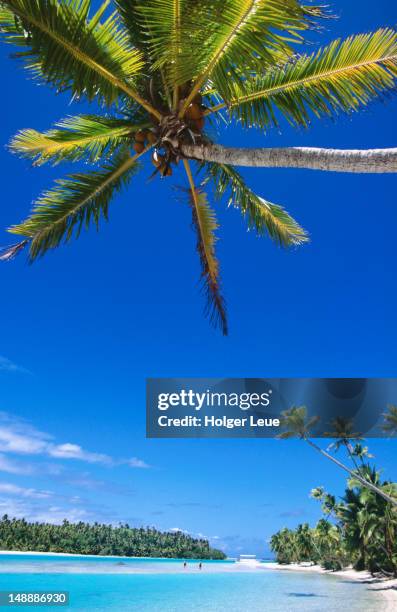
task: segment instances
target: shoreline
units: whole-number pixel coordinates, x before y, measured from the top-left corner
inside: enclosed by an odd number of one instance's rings
[[[268,571],[283,571],[316,573],[345,579],[352,582],[358,582],[362,584],[367,584],[369,590],[378,592],[383,598],[387,602],[387,606],[384,612],[393,612],[397,603],[397,579],[391,579],[384,577],[374,577],[367,571],[360,572],[350,568],[338,571],[326,570],[319,565],[299,564],[282,565],[275,562],[270,562],[265,564],[261,564],[262,568]]]
[[[192,561],[199,562],[199,561],[212,563],[223,562],[231,562],[236,560],[233,558],[227,558],[222,560],[214,559],[185,558],[167,557],[157,557],[135,556],[105,555],[83,554],[73,553],[55,552],[33,551],[3,550],[0,550],[0,556],[5,555],[19,555],[42,556],[69,557],[89,558],[98,559],[135,559],[137,560],[142,559],[156,561],[162,560],[175,561]]]

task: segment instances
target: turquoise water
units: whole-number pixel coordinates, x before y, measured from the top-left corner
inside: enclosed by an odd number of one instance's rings
[[[378,612],[383,609],[384,600],[376,593],[369,591],[366,585],[346,581],[337,577],[269,570],[265,568],[240,570],[233,562],[204,562],[201,572],[195,563],[191,563],[185,571],[180,560],[115,559],[44,557],[7,555],[0,557],[0,591],[14,590],[33,591],[70,591],[70,606],[66,608],[28,606],[34,610],[56,610],[69,609],[93,612],[111,611],[176,612],[260,612],[340,612],[341,608],[348,608],[350,612]]]

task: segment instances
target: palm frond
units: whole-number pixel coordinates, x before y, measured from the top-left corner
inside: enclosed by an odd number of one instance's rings
[[[252,71],[263,71],[266,67],[293,55],[293,43],[302,42],[301,31],[308,29],[312,24],[314,19],[323,16],[320,6],[310,8],[301,5],[298,0],[228,0],[218,4],[210,1],[206,11],[202,9],[200,1],[201,29],[205,38],[205,44],[202,44],[202,59],[200,73],[196,75],[193,88],[181,110],[182,115],[196,94],[210,77],[222,97],[227,97],[232,83],[241,80],[241,69],[243,61],[245,75]]]
[[[129,151],[125,151],[100,170],[86,174],[79,173],[58,181],[55,187],[42,195],[36,203],[29,218],[20,224],[9,228],[9,232],[27,237],[31,240],[30,249],[30,255],[31,261],[44,254],[50,249],[59,246],[62,240],[69,241],[74,234],[78,237],[84,225],[87,228],[92,220],[98,226],[101,216],[107,219],[109,203],[113,195],[123,187],[137,170],[138,166],[134,157],[130,157]]]
[[[253,125],[265,128],[278,124],[277,111],[291,123],[306,127],[310,122],[311,116],[330,116],[335,112],[353,112],[371,101],[395,90],[397,73],[397,32],[390,29],[381,29],[373,33],[353,36],[343,41],[337,40],[314,54],[301,56],[292,61],[268,71],[265,75],[248,80],[242,85],[234,85],[234,91],[228,104],[232,115],[241,120],[244,125]],[[219,104],[212,111],[221,109],[227,104]]]
[[[202,270],[202,277],[204,284],[204,288],[207,299],[206,314],[214,324],[220,326],[224,335],[228,335],[228,329],[225,304],[224,300],[220,292],[219,269],[219,264],[215,252],[216,237],[215,232],[218,227],[214,211],[209,206],[206,195],[203,191],[196,189],[193,179],[188,160],[184,160],[184,164],[189,182],[189,192],[192,215],[193,227],[195,228],[197,236],[197,249],[200,259]]]
[[[178,86],[186,79],[186,75],[181,76],[182,66],[188,64],[190,71],[192,62],[191,44],[193,31],[202,31],[192,27],[192,14],[189,10],[189,0],[153,0],[149,3],[144,1],[136,7],[136,20],[143,31],[147,30],[148,34],[150,53],[153,60],[151,68],[152,71],[161,70],[164,76],[168,76],[167,83],[174,86],[174,109],[178,105]],[[186,44],[189,39],[189,58],[186,57]]]
[[[6,41],[23,49],[14,55],[24,60],[26,66],[35,77],[55,86],[60,91],[71,90],[75,97],[85,96],[90,100],[97,99],[109,105],[115,102],[122,92],[135,100],[151,112],[157,113],[134,89],[133,82],[140,73],[143,63],[140,52],[133,48],[129,42],[128,35],[122,27],[116,15],[111,15],[101,24],[102,9],[90,19],[90,0],[65,0],[61,3],[57,0],[1,0],[0,9],[0,30]]]
[[[397,405],[388,405],[388,412],[384,414],[384,426],[383,424],[382,429],[385,433],[389,433],[391,435],[397,435]]]
[[[143,0],[114,0],[121,20],[128,34],[131,44],[140,51],[145,64],[144,69],[146,76],[150,75],[150,79],[140,83],[146,88],[145,96],[157,107],[156,102],[162,102],[161,106],[167,111],[172,107],[172,89],[174,84],[166,76],[163,62],[159,61],[156,42],[158,35],[156,24],[160,24],[160,29],[164,35],[168,36],[167,19],[164,27],[163,19],[164,15],[161,4],[167,0],[161,0],[159,7],[159,20],[155,9],[154,14],[157,18],[153,21],[147,17],[145,10],[151,11],[153,2],[148,3]],[[177,6],[183,0],[174,0]]]
[[[149,3],[142,0],[135,3],[136,22],[140,24],[140,30],[147,33],[148,46],[152,60],[151,71],[162,70],[168,86],[173,88],[189,82],[193,77],[199,73],[206,56],[206,44],[208,32],[203,30],[203,21],[214,30],[214,25],[209,18],[209,11],[214,10],[209,5],[208,0],[198,3],[191,0],[153,0]],[[126,0],[118,0],[124,4]]]
[[[318,424],[320,419],[318,416],[308,417],[307,408],[304,406],[294,406],[288,410],[282,412],[280,422],[285,431],[276,436],[281,439],[286,439],[295,437],[306,438],[311,435],[311,430]]]
[[[26,158],[32,159],[35,165],[40,165],[51,160],[54,164],[66,160],[76,161],[82,159],[94,163],[103,158],[109,157],[121,146],[127,143],[135,132],[149,126],[148,122],[134,126],[130,121],[121,119],[90,115],[68,116],[56,124],[57,129],[52,130],[42,133],[32,129],[25,129],[16,134],[9,146],[12,151]]]
[[[266,233],[280,245],[285,247],[299,245],[308,241],[308,236],[304,229],[279,205],[273,204],[258,196],[246,185],[243,178],[235,168],[227,165],[207,162],[204,166],[213,180],[216,193],[219,199],[229,192],[229,200],[228,204],[240,209],[242,213],[247,219],[248,227],[256,230],[260,236]]]
[[[142,0],[112,0],[115,6],[125,29],[128,33],[130,42],[133,46],[141,51],[143,57],[149,62],[148,52],[150,41],[148,37],[146,29],[142,27],[142,21],[139,9],[142,4]]]
[[[172,86],[170,80],[166,81],[164,70],[164,62],[159,61],[159,56],[156,52],[157,48],[158,32],[158,26],[164,37],[169,37],[171,33],[166,29],[169,24],[168,15],[166,15],[165,24],[165,29],[163,20],[165,14],[162,5],[167,0],[160,0],[158,10],[158,16],[156,10],[152,10],[153,2],[148,3],[143,0],[114,0],[120,18],[129,36],[130,41],[133,46],[140,51],[145,64],[145,75],[151,75],[152,79],[156,80],[156,76],[160,77],[162,93],[167,95]],[[155,18],[152,20],[145,12],[153,13]],[[175,0],[176,5],[183,0]],[[161,93],[157,87],[156,94]],[[156,4],[157,0],[153,0]]]

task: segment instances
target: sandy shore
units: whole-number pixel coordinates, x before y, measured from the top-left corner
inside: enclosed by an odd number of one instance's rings
[[[129,556],[105,555],[79,554],[73,553],[53,552],[31,551],[22,551],[4,550],[0,550],[0,555],[20,555],[43,556],[66,557],[92,558],[95,559],[138,559],[136,560],[145,559],[154,561],[159,560],[163,561],[167,559],[166,557],[159,557]],[[191,561],[197,561],[198,563],[199,560],[192,559]],[[227,562],[230,559],[226,559]]]
[[[397,579],[392,579],[373,577],[368,571],[359,572],[351,568],[335,572],[323,569],[320,565],[298,564],[283,565],[276,563],[267,563],[260,566],[266,570],[287,571],[312,572],[335,576],[356,582],[367,584],[369,589],[374,591],[378,591],[379,593],[387,603],[384,612],[392,612],[396,610],[397,598]]]
[[[56,552],[27,551],[1,550],[0,551],[0,555],[21,555],[44,556],[66,557],[101,558],[109,558],[122,559],[126,558],[133,559],[133,558],[140,559],[144,558],[147,559],[156,559],[151,557],[130,557],[111,555],[96,555],[68,553]]]

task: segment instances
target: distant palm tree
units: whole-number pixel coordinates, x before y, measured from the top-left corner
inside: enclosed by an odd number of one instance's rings
[[[315,557],[317,552],[315,547],[315,543],[313,539],[313,534],[310,528],[308,523],[302,523],[304,524],[299,524],[295,531],[298,550],[299,550],[299,556],[302,561],[309,561],[314,562]]]
[[[333,524],[326,519],[321,518],[313,531],[313,542],[318,552],[318,561],[321,562],[325,569],[343,569],[344,552],[343,550],[341,536],[341,530],[339,526]]]
[[[273,534],[269,542],[271,550],[277,554],[277,561],[282,564],[296,562],[299,560],[299,552],[296,534],[288,528],[284,528],[275,534]]]
[[[388,433],[393,436],[393,435],[397,435],[397,406],[393,405],[388,405],[388,412],[384,414],[385,423],[382,428],[384,432]]]
[[[363,486],[371,490],[379,495],[387,501],[397,506],[397,497],[391,496],[385,491],[375,485],[370,481],[360,475],[360,470],[352,470],[325,450],[320,447],[310,439],[312,429],[319,421],[319,417],[315,416],[307,418],[307,410],[305,406],[293,407],[286,411],[282,412],[281,426],[286,430],[277,436],[281,439],[289,439],[297,437],[303,440],[319,453],[331,461],[346,472]]]
[[[322,6],[290,0],[107,0],[91,15],[91,0],[0,0],[0,28],[5,40],[21,49],[14,55],[22,59],[35,78],[62,91],[70,91],[73,99],[93,100],[108,110],[102,114],[68,117],[44,134],[31,129],[23,130],[13,139],[10,149],[39,163],[84,160],[101,166],[89,173],[78,173],[61,180],[38,199],[29,218],[8,230],[26,238],[2,251],[0,259],[10,259],[29,243],[31,260],[80,233],[81,229],[107,216],[111,197],[129,182],[139,169],[138,159],[150,150],[156,174],[169,178],[177,161],[182,160],[187,180],[186,192],[192,211],[209,317],[227,333],[226,310],[220,289],[219,268],[215,253],[217,220],[205,193],[205,181],[212,180],[216,197],[228,193],[230,203],[239,208],[257,234],[267,234],[283,247],[307,242],[307,234],[284,209],[263,199],[249,188],[233,165],[300,167],[351,172],[397,172],[397,149],[350,151],[304,148],[268,149],[230,149],[214,145],[205,125],[217,126],[221,120],[266,132],[283,118],[296,126],[308,126],[312,116],[319,118],[355,111],[395,89],[397,72],[397,33],[389,28],[336,41],[310,54],[297,54],[297,44],[307,41],[307,32],[326,16]],[[203,180],[197,184],[189,158],[202,161]],[[117,9],[109,16],[106,12],[110,3]]]

